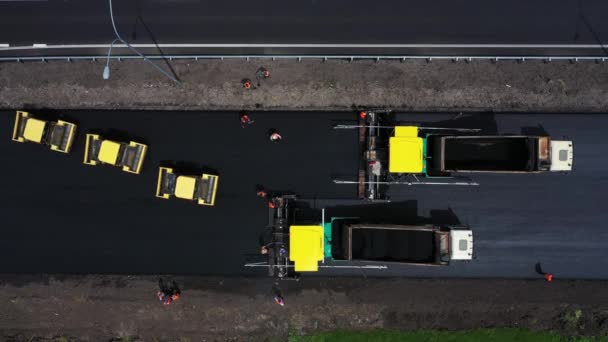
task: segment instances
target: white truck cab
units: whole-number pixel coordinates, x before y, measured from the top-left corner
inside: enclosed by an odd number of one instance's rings
[[[573,141],[561,141],[551,140],[551,160],[550,171],[571,171],[573,164]]]
[[[472,230],[462,230],[454,229],[450,231],[450,238],[451,244],[450,249],[451,253],[450,258],[452,260],[472,260],[473,256],[473,234]]]

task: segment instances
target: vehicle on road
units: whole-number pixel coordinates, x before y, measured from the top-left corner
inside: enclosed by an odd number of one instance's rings
[[[401,184],[414,185],[421,184],[444,185],[479,185],[464,175],[470,173],[511,173],[566,172],[572,170],[573,160],[573,142],[565,140],[553,140],[548,136],[516,135],[473,135],[480,130],[464,128],[446,128],[391,125],[386,118],[386,113],[367,112],[360,116],[358,125],[336,125],[336,129],[355,128],[359,131],[360,164],[357,180],[333,179],[336,184],[358,184],[358,198],[372,200],[389,200],[386,193],[390,184]]]
[[[33,117],[30,113],[23,111],[17,111],[13,131],[12,140],[18,142],[24,142],[28,141],[48,146],[51,150],[65,153],[69,153],[73,144],[76,132],[76,124],[61,120],[53,121],[48,121]]]
[[[160,167],[159,170],[156,197],[168,199],[173,197],[197,202],[198,204],[212,206],[215,204],[215,200],[219,178],[220,176],[204,173],[200,176],[175,174],[173,168],[165,167]]]
[[[144,144],[132,141],[128,143],[124,142],[118,142],[102,138],[97,134],[86,134],[86,141],[84,159],[83,163],[89,165],[106,164],[121,168],[123,171],[136,174],[140,174],[148,147]]]
[[[317,272],[320,267],[334,268],[386,269],[391,265],[400,264],[435,266],[447,265],[453,260],[473,260],[473,232],[468,227],[459,225],[402,225],[390,223],[383,223],[381,218],[376,222],[371,223],[356,217],[331,217],[326,220],[324,208],[319,222],[311,222],[297,217],[296,195],[278,196],[272,200],[278,204],[269,211],[270,240],[265,245],[268,259],[268,263],[247,264],[248,267],[268,267],[269,275],[281,279],[295,279],[300,272]]]

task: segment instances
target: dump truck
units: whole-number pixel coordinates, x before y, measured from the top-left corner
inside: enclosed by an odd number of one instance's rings
[[[471,260],[473,256],[473,232],[465,226],[435,225],[405,225],[364,223],[357,218],[332,218],[327,222],[323,224],[324,242],[325,247],[324,256],[333,260],[388,262],[423,265],[448,265],[451,260]],[[304,255],[301,260],[308,260]],[[297,272],[297,263],[295,259]]]
[[[358,198],[372,200],[388,200],[387,191],[390,184],[416,185],[421,184],[444,185],[479,185],[465,174],[480,172],[509,173],[567,172],[573,169],[573,142],[566,140],[552,140],[549,136],[501,135],[492,136],[475,134],[479,130],[464,128],[449,128],[414,126],[388,125],[382,113],[367,112],[359,117],[359,125],[338,125],[334,128],[357,128],[359,132],[360,164],[357,180],[333,179],[336,184],[358,184]]]
[[[148,147],[144,144],[132,141],[128,142],[118,142],[100,137],[100,135],[88,133],[86,137],[85,151],[83,163],[87,165],[91,165],[106,164],[121,168],[123,171],[136,174],[141,172],[142,167]]]
[[[183,199],[196,202],[201,205],[214,206],[215,200],[219,178],[219,176],[205,173],[199,176],[176,174],[173,168],[167,167],[159,167],[156,195],[156,197],[165,199],[174,198]]]
[[[293,279],[303,272],[316,272],[321,268],[333,268],[382,269],[401,264],[432,266],[446,266],[452,261],[473,259],[473,233],[468,227],[460,225],[403,225],[390,223],[383,223],[381,218],[370,223],[357,217],[327,217],[323,208],[320,222],[312,222],[298,219],[295,196],[282,196],[271,199],[275,202],[274,208],[269,209],[269,231],[270,241],[266,242],[268,262],[245,265],[253,267],[261,266],[268,267],[269,275],[279,279]]]
[[[48,121],[33,117],[30,113],[23,111],[17,111],[13,131],[12,140],[18,142],[32,142],[48,146],[51,150],[65,153],[69,153],[73,144],[76,133],[76,124],[61,120],[53,121]]]

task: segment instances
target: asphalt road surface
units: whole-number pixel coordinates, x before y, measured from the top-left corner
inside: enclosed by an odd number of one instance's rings
[[[600,0],[531,1],[527,0],[497,1],[477,0],[456,1],[452,0],[425,1],[411,0],[396,0],[373,2],[359,0],[317,1],[289,1],[271,0],[262,3],[242,0],[225,2],[188,0],[176,1],[140,0],[114,1],[114,12],[119,32],[132,43],[222,43],[291,44],[314,43],[337,44],[595,44],[607,41],[608,29],[604,16],[608,9],[608,2]],[[108,44],[115,38],[110,21],[108,2],[104,0],[84,1],[49,0],[45,1],[0,1],[0,44],[20,45],[47,44]],[[268,49],[265,53],[275,53],[281,49]]]
[[[79,123],[79,134],[71,155],[56,153],[34,144],[20,144],[11,141],[14,112],[2,112],[0,116],[0,153],[2,157],[0,210],[3,232],[0,241],[0,272],[38,273],[90,273],[265,274],[264,270],[245,269],[242,264],[253,259],[258,247],[258,236],[267,222],[266,204],[255,196],[255,184],[263,184],[275,190],[292,190],[304,197],[317,200],[316,206],[359,205],[358,213],[374,213],[405,222],[460,223],[468,225],[474,230],[476,259],[470,262],[454,262],[448,267],[391,267],[384,271],[365,271],[368,276],[390,275],[444,277],[535,277],[534,264],[538,261],[558,278],[608,278],[608,215],[606,211],[608,175],[607,143],[605,137],[608,115],[488,115],[460,118],[458,124],[492,129],[494,120],[499,133],[519,133],[523,127],[541,127],[554,137],[569,137],[575,141],[575,171],[569,174],[507,175],[475,175],[480,187],[401,186],[392,188],[392,204],[371,209],[354,200],[355,186],[331,184],[331,175],[354,174],[357,166],[356,133],[330,129],[333,123],[354,118],[350,113],[252,113],[255,124],[244,129],[240,127],[237,113],[157,112],[75,112],[63,113]],[[188,162],[216,169],[221,173],[216,207],[205,207],[178,200],[162,200],[154,197],[158,165],[161,161]],[[141,175],[131,175],[109,166],[89,166],[82,164],[84,133],[91,130],[119,130],[142,139],[151,146]],[[407,121],[430,122],[451,119],[449,115],[427,115],[404,114],[400,118]],[[266,133],[269,128],[278,128],[285,138],[280,144],[269,143]],[[360,271],[333,269],[320,273],[362,275]],[[449,121],[434,125],[448,125]]]

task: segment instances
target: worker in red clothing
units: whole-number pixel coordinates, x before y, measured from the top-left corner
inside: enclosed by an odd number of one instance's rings
[[[360,111],[359,114],[360,119],[365,119],[367,117],[367,113],[364,111]]]
[[[255,76],[256,74],[257,85],[260,86],[261,86],[261,81],[262,79],[266,79],[270,77],[270,73],[266,68],[262,67],[260,67],[256,72]]]
[[[246,112],[241,112],[240,115],[240,119],[241,127],[244,128],[246,127],[244,126],[250,125],[254,123],[254,119],[253,121]]]
[[[284,307],[285,306],[285,302],[283,297],[282,292],[278,284],[279,283],[275,283],[273,287],[273,294],[274,294],[273,298],[276,304],[277,304]]]
[[[269,137],[270,141],[275,143],[280,141],[282,140],[282,136],[274,129],[271,129],[269,132]]]
[[[248,89],[253,89],[253,85],[250,79],[244,79],[243,78],[242,83],[243,88]]]
[[[157,294],[158,299],[165,305],[169,305],[180,298],[181,292],[175,281],[172,281],[170,285],[167,285],[161,278],[159,281],[159,290]]]
[[[554,277],[553,274],[543,271],[543,270],[539,261],[535,265],[535,269],[538,274],[542,275],[544,279],[548,282],[552,282]]]
[[[265,189],[263,185],[258,184],[257,186],[256,184],[256,196],[262,198],[266,198],[268,197],[268,193]]]

